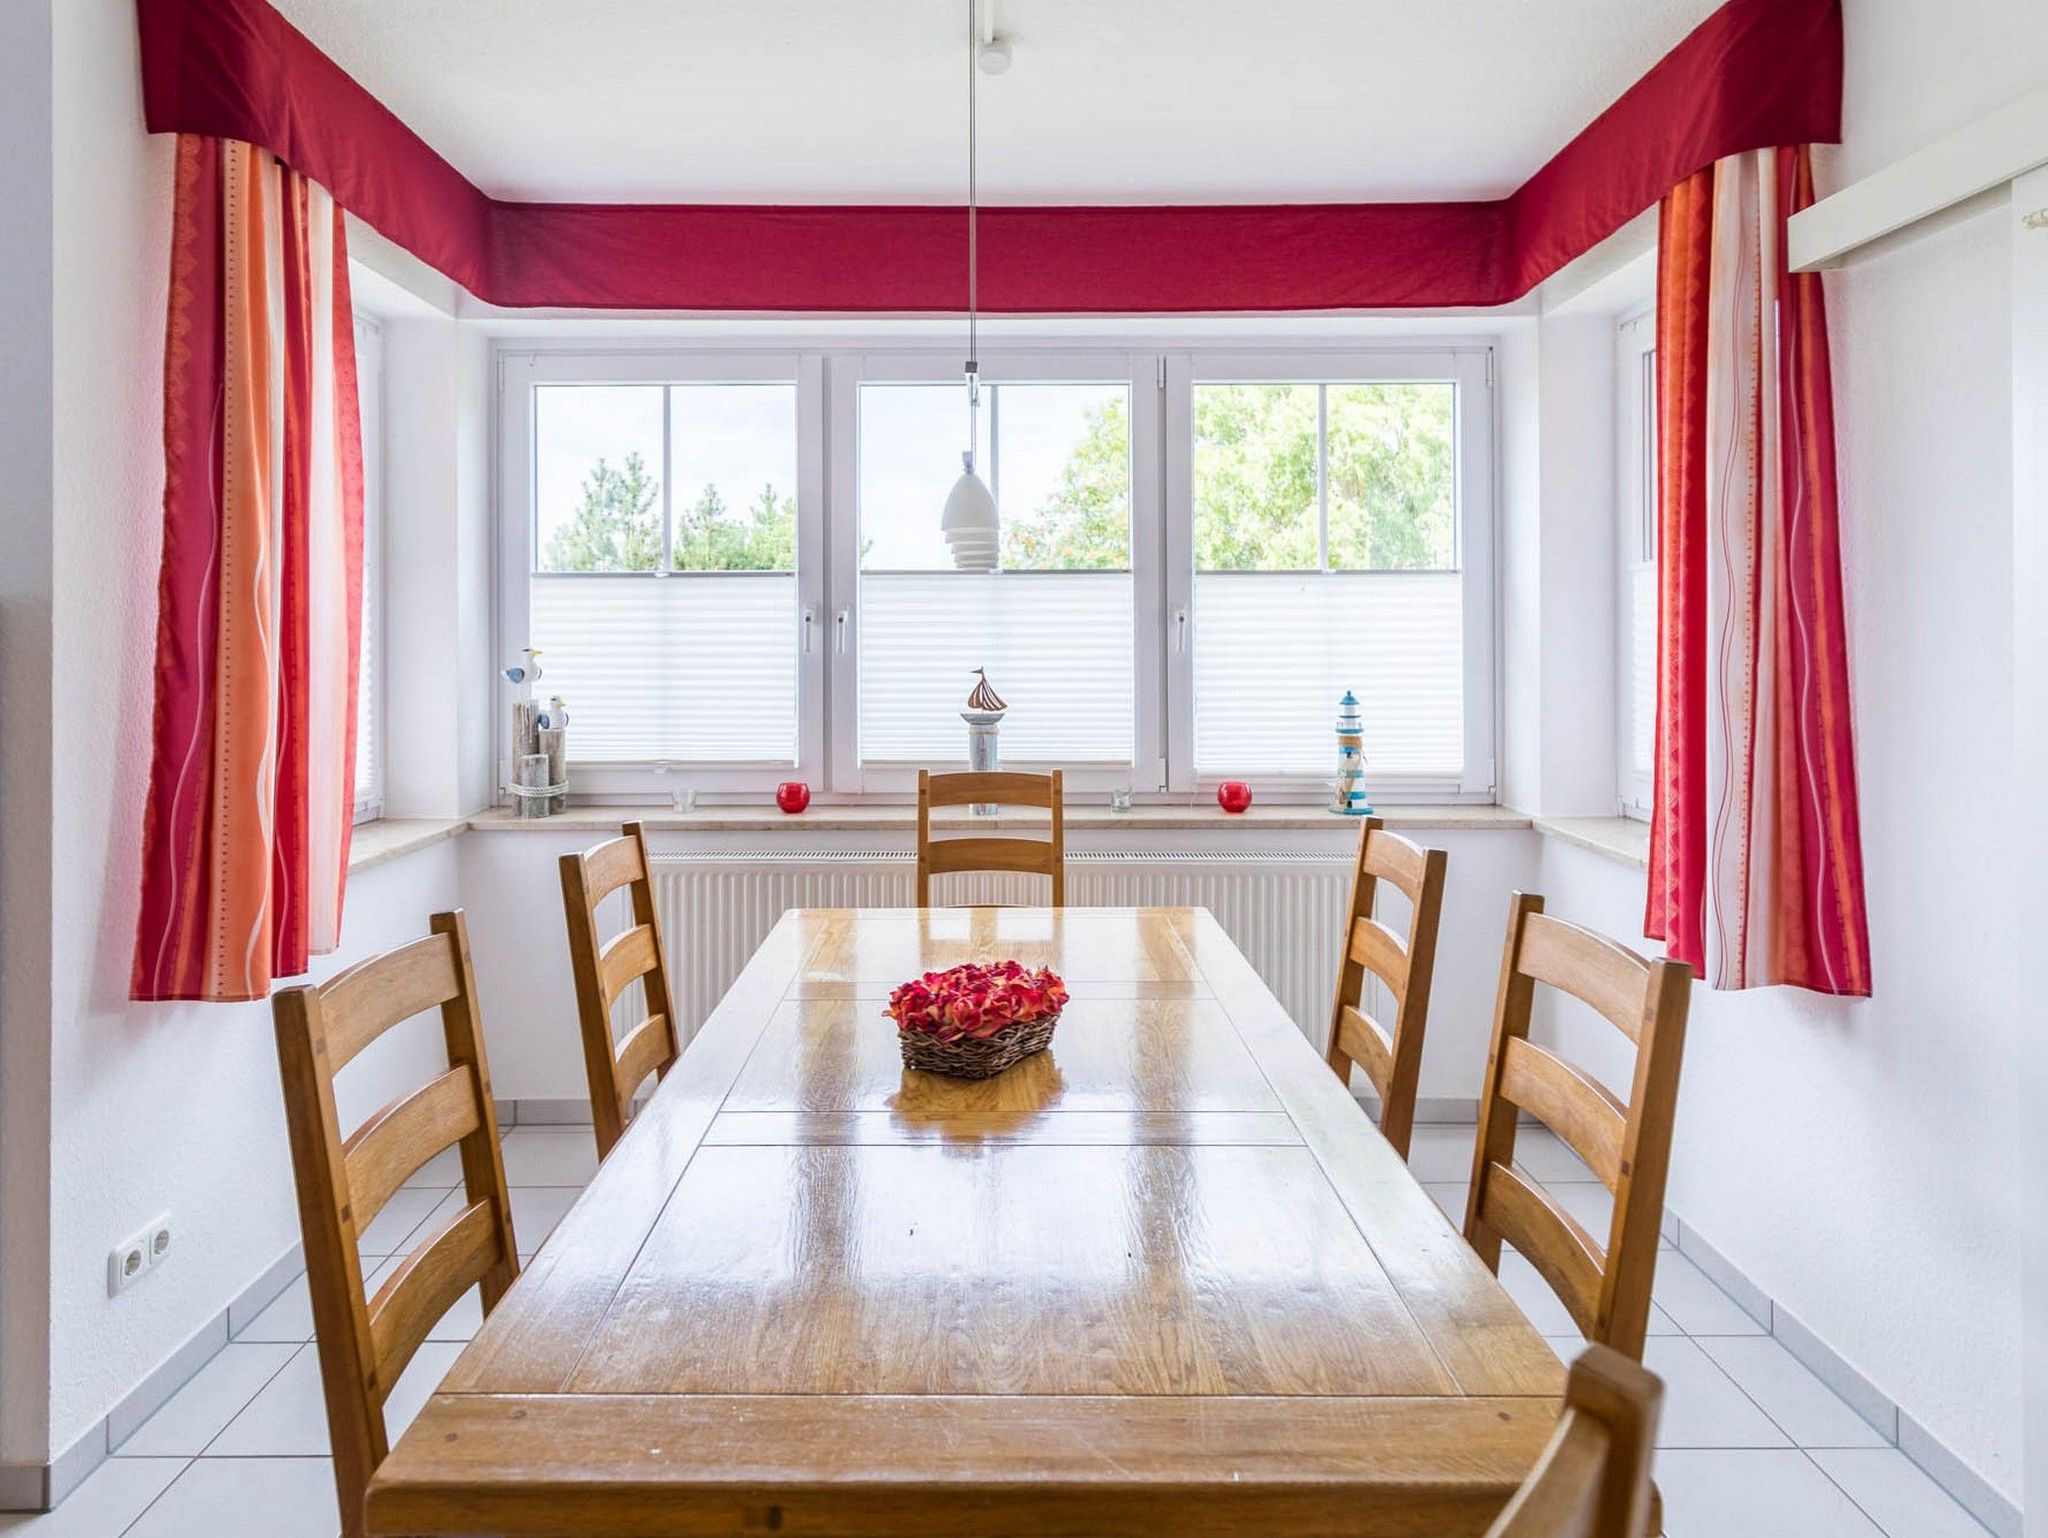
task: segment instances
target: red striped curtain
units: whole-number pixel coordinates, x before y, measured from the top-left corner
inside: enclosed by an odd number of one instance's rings
[[[1734,155],[1683,181],[1662,200],[1659,242],[1657,399],[1660,544],[1657,744],[1646,931],[1718,989],[1787,984],[1832,994],[1868,995],[1870,982],[1841,570],[1830,369],[1821,278],[1786,269],[1785,221],[1814,200],[1809,152],[1802,146]]]
[[[244,1000],[265,997],[274,978],[304,972],[309,956],[337,945],[352,819],[356,676],[362,573],[362,457],[343,219],[329,195],[261,149],[236,140],[179,136],[165,368],[165,482],[153,752],[143,844],[142,895],[131,987],[134,999]]]

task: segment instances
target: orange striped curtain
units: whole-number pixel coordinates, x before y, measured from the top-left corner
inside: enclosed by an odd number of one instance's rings
[[[1870,981],[1841,568],[1830,372],[1821,278],[1786,269],[1785,221],[1814,200],[1809,152],[1802,146],[1734,155],[1680,183],[1661,203],[1658,290],[1659,631],[1657,745],[1646,932],[1719,989],[1788,984],[1830,994],[1868,995]]]
[[[178,142],[165,375],[165,485],[152,766],[144,831],[141,905],[131,986],[134,999],[250,1000],[338,943],[352,817],[356,679],[362,573],[362,461],[344,227],[332,197],[263,150],[243,142],[185,135]]]

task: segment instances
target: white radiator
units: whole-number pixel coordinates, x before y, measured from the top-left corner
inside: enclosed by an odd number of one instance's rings
[[[1314,1044],[1324,1038],[1353,863],[1349,856],[1237,853],[1179,854],[1108,854],[1067,856],[1067,900],[1071,906],[1196,906],[1209,908]],[[893,851],[786,854],[748,853],[653,856],[652,863],[681,1025],[691,1033],[703,1022],[784,910],[801,907],[902,907],[914,900],[914,857]],[[1001,873],[942,876],[935,895],[948,904],[1044,902],[1043,879]]]

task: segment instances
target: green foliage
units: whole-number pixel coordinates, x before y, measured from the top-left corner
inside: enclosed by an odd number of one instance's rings
[[[794,571],[795,565],[796,509],[794,499],[778,496],[773,484],[767,484],[740,517],[731,516],[716,485],[707,485],[695,504],[677,519],[673,545],[673,569],[689,571]]]
[[[1334,570],[1443,569],[1455,561],[1453,391],[1449,384],[1335,384],[1327,387],[1328,567]],[[1194,548],[1199,570],[1317,570],[1318,391],[1312,384],[1200,384],[1194,394]],[[1090,410],[1053,493],[1034,510],[1004,513],[1002,564],[1010,570],[1123,570],[1130,565],[1130,427],[1126,400],[1120,395]],[[547,568],[562,571],[653,571],[660,566],[662,538],[658,485],[636,452],[616,468],[600,458],[584,481],[581,504],[547,546]],[[673,569],[688,571],[789,571],[795,568],[796,508],[770,484],[744,509],[734,514],[712,484],[676,519]]]
[[[600,457],[584,481],[580,505],[569,521],[555,532],[546,551],[545,569],[556,571],[654,571],[661,565],[662,523],[657,503],[660,488],[648,472],[641,454],[629,452],[619,470]]]
[[[616,468],[600,457],[584,480],[581,500],[571,519],[554,533],[546,550],[545,570],[580,572],[631,572],[659,570],[663,540],[658,486],[637,451]],[[717,486],[708,484],[695,503],[678,517],[673,537],[673,569],[688,571],[792,571],[795,566],[796,504],[769,484],[740,515],[730,513]]]
[[[1122,570],[1130,566],[1129,501],[1130,463],[1128,410],[1125,398],[1121,394],[1087,412],[1085,431],[1062,468],[1059,488],[1037,508],[1017,516],[1006,511],[1002,523],[1002,566],[1012,570]]]

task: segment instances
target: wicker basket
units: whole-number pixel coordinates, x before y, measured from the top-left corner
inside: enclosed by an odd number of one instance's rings
[[[927,1032],[899,1029],[898,1033],[904,1067],[968,1079],[987,1079],[1048,1047],[1060,1016],[1055,1014],[1035,1021],[1009,1026],[986,1038],[963,1037],[947,1043]]]

